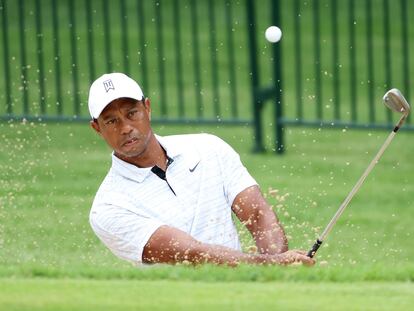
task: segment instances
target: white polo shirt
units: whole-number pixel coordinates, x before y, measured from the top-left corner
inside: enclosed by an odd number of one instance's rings
[[[159,177],[148,168],[140,168],[123,161],[112,154],[112,166],[97,192],[90,214],[90,223],[94,231],[100,239],[117,257],[141,264],[143,249],[151,236],[160,226],[166,225],[182,230],[201,242],[225,246],[235,249],[240,249],[240,242],[232,217],[231,206],[237,194],[256,183],[241,162],[238,154],[226,143],[216,136],[205,134],[192,134],[194,135],[156,136],[169,157],[173,160],[166,170],[166,181]]]

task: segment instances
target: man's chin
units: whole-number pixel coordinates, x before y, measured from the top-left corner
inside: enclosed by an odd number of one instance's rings
[[[115,155],[119,158],[124,160],[133,159],[139,158],[143,153],[145,151],[141,150],[117,150],[116,152],[115,150]]]

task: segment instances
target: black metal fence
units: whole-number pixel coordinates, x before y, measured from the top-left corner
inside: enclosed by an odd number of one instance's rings
[[[264,144],[263,129],[271,124],[275,129],[276,151],[283,152],[283,128],[294,125],[352,127],[390,127],[394,117],[376,104],[388,88],[397,87],[410,99],[410,78],[414,73],[410,52],[414,50],[414,21],[408,18],[408,12],[414,12],[414,2],[406,0],[281,0],[277,1],[229,0],[118,0],[0,0],[1,35],[0,68],[4,78],[0,80],[0,119],[82,120],[89,119],[87,107],[87,93],[91,82],[102,73],[118,71],[127,73],[138,81],[152,101],[154,122],[184,122],[253,125],[255,129],[255,150],[261,150]],[[279,25],[283,31],[282,42],[272,45],[264,40],[264,30],[271,24]],[[409,119],[407,129],[414,129]]]
[[[86,104],[88,88],[92,81],[105,72],[121,71],[129,74],[143,86],[144,91],[153,101],[156,121],[171,122],[215,122],[244,124],[251,123],[250,87],[247,60],[248,51],[246,31],[245,6],[228,1],[192,1],[175,0],[171,1],[47,0],[25,0],[13,1],[1,0],[2,33],[1,68],[5,78],[1,85],[4,105],[0,114],[3,118],[20,117],[48,120],[55,119],[82,120],[88,117]]]
[[[414,72],[414,64],[409,54],[414,50],[414,20],[409,18],[409,12],[414,12],[414,2],[405,0],[390,1],[386,0],[321,0],[307,1],[293,0],[288,3],[280,0],[281,9],[274,8],[274,20],[284,27],[285,33],[283,43],[275,48],[273,60],[283,64],[274,66],[275,80],[275,87],[259,92],[256,98],[259,103],[268,98],[275,99],[276,141],[276,152],[284,152],[283,129],[289,126],[312,126],[321,127],[392,128],[397,117],[381,104],[384,93],[392,87],[399,88],[408,100],[412,99],[411,85]],[[410,116],[404,129],[414,130]]]

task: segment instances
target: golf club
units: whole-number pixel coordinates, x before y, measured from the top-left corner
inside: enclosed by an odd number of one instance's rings
[[[410,111],[410,106],[402,94],[398,89],[393,88],[386,93],[383,98],[384,104],[394,112],[402,113],[402,116],[382,146],[369,165],[343,202],[336,213],[320,236],[316,241],[311,250],[306,255],[311,258],[314,257],[318,249],[321,245],[353,197],[360,188],[367,176],[378,162],[385,150],[389,145],[399,129],[407,117]]]

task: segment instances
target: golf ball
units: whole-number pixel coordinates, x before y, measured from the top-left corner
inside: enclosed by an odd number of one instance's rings
[[[280,28],[276,26],[271,26],[267,28],[265,32],[265,36],[268,41],[272,43],[276,43],[276,42],[280,41],[280,40],[282,36],[282,32]]]

